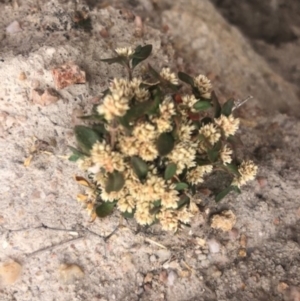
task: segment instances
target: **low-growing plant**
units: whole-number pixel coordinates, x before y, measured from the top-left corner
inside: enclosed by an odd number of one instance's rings
[[[177,75],[165,67],[159,72],[149,64],[147,79],[134,76],[134,68],[151,54],[152,45],[139,46],[134,50],[127,48],[116,49],[116,57],[101,60],[110,64],[117,63],[125,67],[128,72],[128,78],[114,78],[107,89],[103,93],[101,104],[94,106],[91,115],[82,117],[89,124],[75,126],[75,133],[79,149],[72,148],[73,154],[69,159],[77,162],[80,168],[87,172],[89,181],[82,177],[76,177],[76,180],[87,188],[87,193],[78,195],[78,200],[84,203],[93,219],[107,216],[117,207],[125,217],[134,217],[140,225],[150,225],[155,222],[159,222],[164,230],[176,231],[181,223],[189,224],[192,217],[198,211],[196,195],[199,184],[203,184],[212,173],[225,172],[231,177],[230,185],[215,195],[215,201],[219,201],[231,191],[240,192],[240,187],[256,177],[257,168],[252,161],[243,161],[239,164],[233,158],[232,139],[239,127],[239,119],[234,117],[232,113],[235,108],[235,102],[231,99],[221,105],[212,89],[211,81],[204,75],[193,77],[182,72]],[[179,80],[188,85],[191,92],[187,94],[180,92],[181,87]]]

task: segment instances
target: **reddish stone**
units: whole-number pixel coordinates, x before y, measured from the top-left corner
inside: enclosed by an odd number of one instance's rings
[[[71,64],[66,64],[51,70],[54,81],[57,89],[62,89],[68,86],[75,84],[82,84],[86,82],[86,75],[84,71],[80,69],[77,65],[70,63]]]

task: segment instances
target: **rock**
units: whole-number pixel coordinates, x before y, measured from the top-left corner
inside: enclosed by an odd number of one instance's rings
[[[234,95],[243,98],[250,94],[254,94],[256,98],[247,103],[244,107],[253,109],[257,108],[262,109],[267,113],[271,113],[277,110],[297,115],[300,111],[300,105],[297,91],[291,84],[287,82],[271,69],[268,63],[259,55],[255,52],[248,42],[236,28],[229,25],[224,19],[215,9],[211,1],[207,0],[200,1],[196,0],[179,0],[171,4],[171,8],[163,12],[163,23],[168,25],[169,31],[174,38],[174,45],[180,52],[185,61],[190,62],[190,67],[193,73],[203,72],[207,73],[212,71],[217,74],[219,79],[214,82],[216,88],[227,98]],[[270,102],[265,102],[264,99],[270,99]],[[258,96],[257,91],[261,91]],[[221,3],[225,1],[217,1]]]
[[[158,258],[159,262],[164,262],[168,260],[171,256],[171,252],[168,250],[164,249],[160,249],[156,251],[156,254]]]
[[[153,276],[153,274],[151,273],[147,273],[144,279],[144,283],[148,283],[152,282]]]
[[[245,248],[241,248],[238,253],[238,256],[244,258],[242,257],[247,257],[247,252]]]
[[[21,72],[19,75],[18,79],[21,81],[23,81],[27,79],[26,74],[25,72]]]
[[[6,28],[6,32],[12,34],[18,33],[18,32],[22,31],[22,29],[19,22],[17,21],[13,21],[13,22],[9,24]]]
[[[54,89],[48,88],[44,91],[44,92],[41,98],[43,105],[46,106],[55,103],[59,100],[59,95]]]
[[[75,281],[77,279],[83,278],[84,277],[84,273],[82,269],[82,268],[75,264],[61,264],[59,270],[61,278],[65,283],[71,283]]]
[[[245,234],[241,234],[240,239],[240,245],[242,248],[246,248],[247,244],[247,236]]]
[[[282,293],[289,288],[288,284],[287,284],[284,282],[280,282],[277,286],[277,291],[280,293]]]
[[[207,241],[207,242],[209,249],[210,253],[214,253],[213,254],[221,252],[220,251],[220,247],[221,249],[220,243],[215,239],[211,239]]]
[[[157,259],[155,255],[151,255],[149,259],[151,263],[153,263],[157,261]]]
[[[51,104],[56,103],[59,99],[59,95],[55,90],[51,88],[47,88],[45,91],[41,89],[33,89],[32,92],[32,102],[43,106],[47,106]]]
[[[86,81],[86,75],[84,71],[80,69],[80,67],[72,63],[62,65],[59,67],[52,69],[51,72],[57,89],[62,89],[71,85],[78,84],[84,84]]]
[[[169,286],[173,286],[178,277],[176,272],[173,270],[171,270],[168,274],[168,276],[167,281]]]
[[[224,231],[231,231],[236,222],[236,217],[232,211],[230,210],[225,210],[220,213],[215,215],[214,214],[211,220],[211,227],[215,229],[220,229]]]
[[[144,281],[144,275],[142,273],[138,272],[136,275],[136,281],[138,286],[142,286]]]
[[[10,262],[8,262],[1,265],[0,268],[0,275],[4,284],[10,285],[16,282],[20,276],[22,270],[22,266],[18,263],[14,261]]]
[[[166,283],[168,279],[168,274],[166,270],[164,269],[160,272],[159,277],[159,281],[162,281],[160,282]]]

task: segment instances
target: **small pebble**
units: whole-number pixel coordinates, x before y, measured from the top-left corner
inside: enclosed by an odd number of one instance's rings
[[[148,283],[152,282],[153,276],[153,274],[151,273],[147,273],[144,279],[144,283]]]
[[[10,262],[8,262],[1,265],[0,268],[0,275],[4,284],[10,285],[16,282],[20,276],[22,270],[22,266],[18,263],[14,261]]]
[[[83,277],[84,277],[84,273],[82,269],[78,265],[74,264],[61,264],[59,270],[61,278],[65,283],[70,283],[74,281]]]
[[[208,246],[210,251],[210,253],[219,253],[220,251],[220,244],[217,240],[213,239],[211,239],[207,241]]]
[[[164,269],[160,272],[159,277],[159,281],[164,282],[162,283],[166,283],[168,278],[168,274],[166,270]]]
[[[157,261],[157,259],[155,255],[151,255],[149,259],[151,263],[152,262],[153,263]]]
[[[198,260],[201,261],[205,260],[207,257],[205,254],[201,254],[199,255],[198,256]]]
[[[18,79],[21,81],[23,81],[27,79],[25,72],[21,72],[19,75]]]
[[[167,281],[169,286],[173,286],[175,282],[176,281],[178,276],[177,275],[175,271],[171,270],[168,274],[168,277]]]
[[[17,21],[13,21],[13,22],[9,24],[6,28],[6,32],[12,34],[17,33],[21,31],[22,31],[22,29],[19,22]]]
[[[277,286],[277,290],[279,293],[283,293],[289,286],[284,282],[280,282]]]
[[[144,281],[144,275],[142,273],[138,272],[136,275],[136,281],[138,286],[142,286]]]

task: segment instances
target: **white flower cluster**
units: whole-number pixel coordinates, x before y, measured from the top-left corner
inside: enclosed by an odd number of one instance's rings
[[[88,210],[91,214],[96,203],[95,186],[102,200],[106,202],[117,202],[117,208],[122,212],[132,213],[139,224],[148,226],[158,219],[164,230],[177,231],[179,223],[190,223],[192,217],[197,211],[197,207],[191,199],[189,205],[178,208],[183,192],[176,189],[176,183],[183,181],[189,187],[203,183],[206,176],[213,172],[215,160],[207,161],[209,151],[218,145],[217,162],[226,165],[232,162],[232,149],[222,141],[235,134],[239,126],[239,119],[232,116],[222,115],[209,123],[200,125],[196,123],[190,118],[191,114],[199,114],[193,107],[198,101],[194,95],[183,95],[178,102],[170,96],[164,96],[159,105],[156,113],[134,119],[130,123],[131,130],[120,125],[116,117],[124,116],[132,106],[150,100],[150,91],[142,86],[142,78],[133,78],[132,80],[120,79],[115,79],[110,83],[109,92],[98,107],[98,113],[104,116],[107,123],[108,137],[94,144],[90,152],[90,157],[78,160],[79,167],[89,173],[94,182],[94,189],[87,185],[91,192],[86,196],[82,195],[78,198],[85,203]],[[257,168],[252,161],[244,161],[238,168],[239,176],[234,179],[232,185],[239,187],[254,179],[257,172]],[[208,78],[202,74],[194,78],[194,84],[202,98],[210,98],[212,86]],[[163,157],[157,145],[162,133],[168,133],[174,140],[174,144],[168,153]],[[115,192],[105,188],[110,176],[116,173],[121,174],[125,184]],[[143,164],[147,164],[148,172],[140,181],[132,162],[133,155],[143,160]],[[159,75],[164,79],[175,85],[178,85],[178,77],[167,68],[163,68]],[[165,180],[164,170],[168,164],[176,166],[172,179]],[[133,53],[131,49],[125,48],[115,49],[119,55],[128,57]]]
[[[97,110],[100,115],[104,115],[105,119],[109,121],[113,120],[114,118],[124,116],[130,107],[130,103],[133,98],[139,102],[143,102],[148,100],[150,96],[149,91],[144,88],[141,88],[142,80],[139,78],[133,78],[130,82],[126,79],[119,79],[115,78],[111,83],[109,88],[110,92],[104,98],[103,103],[98,106]]]

